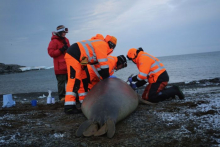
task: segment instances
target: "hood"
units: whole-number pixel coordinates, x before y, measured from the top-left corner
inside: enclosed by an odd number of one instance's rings
[[[97,35],[92,37],[91,39],[99,39],[104,40],[104,39],[103,35],[99,34],[97,34]]]
[[[104,35],[98,34],[97,35],[91,38],[92,39],[99,39],[105,41],[104,37],[102,36]],[[113,52],[112,48],[111,50],[108,44],[107,55],[109,55]]]
[[[137,64],[141,55],[145,53],[142,51],[141,50],[138,54],[138,56],[133,60],[132,61],[136,64]]]
[[[61,39],[60,37],[56,35],[56,32],[52,32],[52,35],[51,40],[56,39],[62,40],[62,38]],[[63,38],[64,40],[66,37]]]

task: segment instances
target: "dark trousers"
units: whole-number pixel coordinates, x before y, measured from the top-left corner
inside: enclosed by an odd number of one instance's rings
[[[65,98],[65,93],[66,93],[65,89],[65,85],[67,82],[67,74],[58,74],[60,75],[56,75],[57,82],[58,92],[59,97],[60,101],[64,96]]]
[[[154,83],[149,83],[145,89],[143,94],[142,95],[142,99],[147,100],[151,102],[156,103],[160,101],[162,101],[161,97],[158,96],[158,93],[164,90],[164,89],[167,85],[169,80],[169,77],[166,71],[164,71],[158,78],[156,82]]]

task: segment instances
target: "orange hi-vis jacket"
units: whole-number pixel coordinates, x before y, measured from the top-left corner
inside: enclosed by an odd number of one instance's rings
[[[93,65],[88,65],[87,68],[88,66],[88,71],[90,75],[90,79],[89,88],[90,89],[94,86],[101,80],[102,80],[102,77],[98,74],[100,73],[96,72]],[[110,76],[114,74],[115,66],[116,68],[117,64],[118,58],[115,56],[108,56],[107,59],[108,57],[109,72],[109,74]]]
[[[93,64],[96,63],[95,66],[98,71],[100,71],[102,69],[110,68],[109,67],[107,63],[107,54],[112,51],[111,50],[108,44],[104,40],[104,39],[103,35],[99,34],[97,34],[97,35],[88,40],[84,40],[80,42],[77,42],[77,43],[79,47],[81,52],[80,61],[82,60],[82,57],[87,57],[88,59],[89,64]]]
[[[139,70],[139,75],[138,73],[137,78],[139,81],[144,80],[147,82],[151,83],[155,83],[157,80],[160,74],[161,74],[167,69],[165,69],[163,64],[155,57],[145,52],[141,51],[138,55],[136,59],[134,61],[136,64]]]
[[[88,62],[87,66],[91,63],[94,68],[94,69],[97,73],[102,70],[108,72],[106,72],[107,76],[105,75],[103,76],[109,77],[109,72],[108,74],[109,69],[107,55],[111,50],[108,44],[104,39],[104,38],[101,34],[97,34],[96,36],[88,40],[84,40],[70,46],[67,51],[65,58],[67,66],[68,76],[68,80],[66,88],[65,105],[74,105],[76,104],[76,100],[77,94],[79,97],[79,101],[82,103],[87,93],[86,88],[87,90],[86,85],[83,81],[87,77],[85,71],[82,67],[87,65],[81,65],[80,62],[84,59],[82,58],[87,58]],[[77,51],[73,49],[78,49],[80,53],[81,54],[76,54]]]
[[[108,57],[109,71],[110,76],[114,74],[115,68],[116,68],[118,59],[117,56],[108,56],[107,59]]]

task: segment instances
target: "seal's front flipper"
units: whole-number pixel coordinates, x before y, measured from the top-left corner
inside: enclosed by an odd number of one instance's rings
[[[143,99],[142,98],[140,95],[138,95],[139,103],[140,104],[154,105],[157,103],[154,103],[147,101]]]
[[[83,133],[83,135],[87,137],[90,136],[94,135],[97,131],[98,129],[98,124],[96,123],[92,123]]]
[[[108,138],[112,138],[114,136],[115,132],[115,122],[113,120],[109,119],[107,121],[107,136]]]
[[[104,135],[107,131],[107,123],[106,123],[93,135],[95,136],[99,136]]]
[[[88,121],[83,122],[77,130],[76,133],[77,138],[78,137],[82,136],[84,131],[88,129],[88,127],[94,122],[90,120],[86,120]]]

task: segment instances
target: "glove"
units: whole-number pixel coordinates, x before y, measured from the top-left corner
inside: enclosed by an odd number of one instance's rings
[[[110,76],[109,73],[109,68],[104,68],[106,69],[102,69],[99,71],[98,72],[103,79],[103,80],[108,78]]]
[[[136,89],[137,88],[136,84],[134,84],[130,83],[130,85],[132,89]]]
[[[68,48],[67,44],[66,46],[65,44],[63,47],[59,49],[63,54]]]
[[[116,76],[112,75],[113,76],[109,76],[109,78],[118,78]]]
[[[132,78],[131,76],[128,80],[131,84],[132,82]]]

